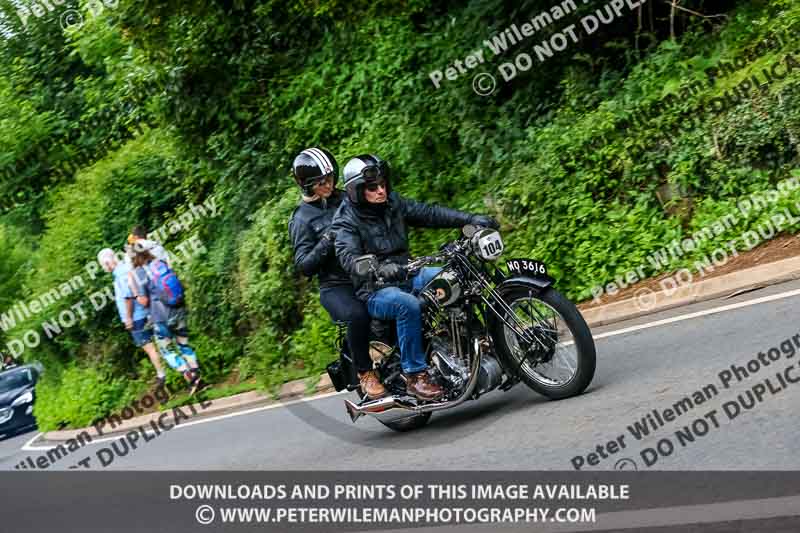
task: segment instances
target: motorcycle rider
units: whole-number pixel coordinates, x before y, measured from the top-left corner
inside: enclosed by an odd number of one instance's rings
[[[470,224],[495,228],[500,227],[492,217],[471,214],[431,204],[420,203],[403,197],[392,191],[388,164],[378,156],[367,154],[350,159],[344,169],[345,188],[347,196],[334,219],[333,228],[336,233],[336,253],[342,266],[354,276],[357,296],[366,302],[370,315],[383,320],[396,320],[402,370],[407,382],[407,392],[423,400],[434,400],[444,393],[440,386],[430,381],[425,353],[422,346],[421,307],[416,295],[441,269],[426,268],[409,280],[404,266],[409,259],[408,227],[455,228]],[[376,274],[384,281],[383,288],[377,288],[370,280],[360,279],[355,275],[355,259],[366,254],[375,254],[381,262]]]
[[[308,277],[319,276],[321,304],[335,321],[347,322],[347,340],[362,389],[369,398],[375,399],[385,395],[386,391],[378,377],[369,354],[369,343],[370,319],[365,303],[355,297],[352,281],[337,260],[334,247],[336,236],[330,225],[334,214],[342,202],[344,195],[336,186],[338,175],[338,166],[333,154],[322,148],[309,148],[302,151],[293,161],[293,175],[302,192],[302,200],[291,216],[289,230],[294,250],[294,266]]]

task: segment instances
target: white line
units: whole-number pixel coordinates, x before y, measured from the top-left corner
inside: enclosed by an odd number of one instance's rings
[[[232,413],[186,423],[175,427],[186,427],[218,420],[235,417],[260,411],[277,408],[284,407],[291,405],[319,400],[338,395],[346,394],[348,391],[342,391],[340,392],[334,392],[322,395],[299,399],[290,402],[273,404],[240,412]]]
[[[724,312],[787,298],[800,295],[800,289],[763,297],[743,302],[718,307],[661,320],[592,336],[595,340],[624,334],[692,319],[700,317]]]
[[[32,441],[33,442],[40,437],[44,433],[38,433],[32,438],[22,446],[21,450],[23,450],[27,451],[27,447],[31,445]]]
[[[120,438],[124,438],[125,434],[120,434],[113,437],[107,437],[95,439],[89,442],[85,442],[85,443],[82,447],[120,439]],[[21,448],[21,450],[26,451],[37,451],[50,450],[58,447],[58,445],[50,446],[30,446],[26,444],[26,445]],[[175,426],[176,428],[181,426]]]
[[[294,404],[315,401],[346,393],[346,391],[340,391],[291,401],[283,403],[283,402],[232,413],[205,418],[198,420],[179,424],[162,433],[165,433],[174,429],[179,429],[193,425],[206,423],[272,409],[289,406]],[[22,451],[31,451],[50,450],[58,446],[31,446],[32,442],[39,438],[44,433],[39,433],[21,448]],[[116,436],[99,438],[86,443],[85,446],[111,441],[124,437],[124,433],[121,433]],[[144,425],[131,428],[131,431],[145,426]]]

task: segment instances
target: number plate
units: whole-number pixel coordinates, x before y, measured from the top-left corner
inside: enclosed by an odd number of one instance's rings
[[[476,243],[478,254],[483,260],[490,261],[496,260],[502,253],[504,249],[504,245],[499,232],[491,230],[482,230],[475,234],[478,238],[477,243]]]
[[[512,259],[505,262],[510,273],[521,275],[547,275],[547,269],[544,263],[536,260],[526,259]]]

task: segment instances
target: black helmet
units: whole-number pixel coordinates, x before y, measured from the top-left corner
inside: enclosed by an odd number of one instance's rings
[[[365,183],[371,182],[381,178],[385,181],[387,196],[391,191],[390,172],[389,165],[378,156],[371,154],[364,154],[353,158],[347,162],[344,168],[343,174],[345,182],[345,188],[351,202],[357,205],[364,201],[364,197],[363,192]]]
[[[335,188],[338,177],[338,165],[332,154],[327,150],[320,148],[307,148],[300,153],[294,160],[293,165],[293,173],[295,180],[304,193],[308,195],[312,195],[312,189],[316,182],[322,178],[333,175],[333,185]]]

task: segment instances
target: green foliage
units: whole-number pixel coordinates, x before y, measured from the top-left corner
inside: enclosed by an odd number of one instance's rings
[[[25,275],[25,270],[31,263],[31,250],[29,245],[15,228],[0,223],[0,310],[4,311],[10,309],[23,294],[23,282]],[[7,334],[4,330],[0,330],[0,343],[5,344]],[[0,352],[5,351],[0,348]]]
[[[85,267],[88,263],[96,260],[97,252],[105,246],[120,251],[130,228],[136,223],[157,226],[162,217],[179,201],[176,185],[179,181],[175,152],[171,150],[169,136],[163,132],[153,131],[130,142],[104,159],[80,172],[73,184],[65,185],[53,193],[50,202],[53,206],[46,214],[46,229],[40,238],[35,260],[35,266],[25,284],[31,296],[44,293],[77,276],[82,277],[87,287],[77,296],[85,297],[110,283],[110,277],[103,275],[92,279]],[[61,303],[60,309],[76,302],[73,298]]]
[[[64,34],[56,21],[43,16],[21,29],[12,6],[0,3],[15,34],[0,44],[0,210],[10,209],[0,230],[0,304],[32,297],[79,274],[101,247],[120,248],[131,225],[159,226],[213,195],[222,212],[217,218],[198,221],[189,234],[167,238],[167,249],[196,234],[207,249],[178,271],[188,290],[192,338],[209,381],[224,381],[234,370],[270,389],[289,379],[316,375],[334,356],[334,331],[313,284],[295,273],[286,223],[300,197],[289,176],[290,161],[304,146],[323,145],[334,151],[341,165],[352,155],[377,152],[391,163],[395,188],[411,197],[498,216],[511,254],[545,260],[564,292],[576,299],[646,261],[647,255],[735,210],[737,202],[752,192],[768,190],[797,167],[800,142],[800,70],[718,113],[701,112],[716,98],[724,98],[748,79],[782,62],[794,39],[754,54],[765,38],[794,35],[800,25],[800,6],[790,0],[767,2],[686,0],[682,7],[727,18],[700,19],[681,11],[674,23],[680,38],[669,39],[669,3],[650,3],[640,32],[634,18],[606,27],[562,53],[482,97],[471,91],[471,73],[436,89],[427,76],[481,46],[483,40],[552,6],[550,1],[377,2],[329,0],[204,2],[148,0],[121,4],[85,21],[84,26]],[[121,398],[153,376],[142,351],[133,348],[111,305],[27,355],[42,359],[50,372],[37,407],[43,426],[84,423],[83,408],[93,416],[123,404]],[[745,220],[667,268],[689,266],[712,247],[764,223],[766,211]],[[452,232],[414,231],[411,251],[427,254]],[[60,311],[110,283],[104,274],[47,312]],[[709,83],[706,70],[744,59],[746,65]],[[661,203],[658,194],[666,188],[685,192],[686,198]],[[480,66],[489,73],[528,44]],[[39,316],[10,334],[41,326]],[[101,391],[84,399],[76,391],[85,386]]]
[[[4,225],[0,225],[0,309],[8,309],[18,299],[23,287],[22,283],[24,276],[24,267],[30,263],[30,250],[25,242],[17,233],[15,229]]]
[[[86,427],[93,421],[112,412],[116,412],[138,396],[142,391],[140,385],[115,374],[109,367],[81,366],[73,363],[66,367],[56,381],[51,372],[46,371],[37,386],[37,400],[33,410],[40,430],[52,430],[65,423],[72,427]]]
[[[247,375],[253,371],[266,383],[273,384],[280,378],[277,372],[285,373],[284,367],[289,357],[291,343],[286,342],[286,332],[294,329],[302,322],[304,304],[311,296],[302,291],[303,285],[294,277],[292,248],[288,233],[288,221],[299,200],[297,189],[290,189],[274,200],[268,202],[253,215],[253,224],[242,236],[239,252],[237,293],[246,312],[240,328],[252,333],[245,347],[245,359],[242,367]]]

